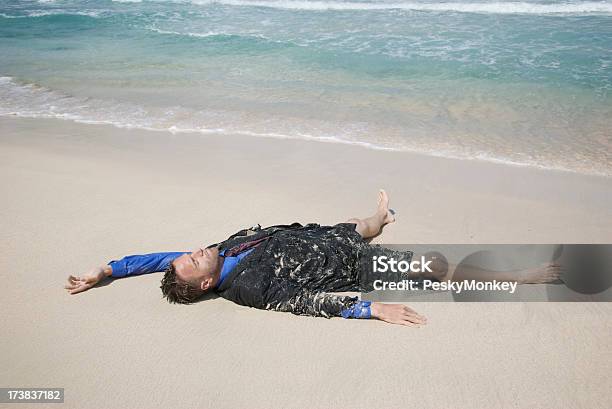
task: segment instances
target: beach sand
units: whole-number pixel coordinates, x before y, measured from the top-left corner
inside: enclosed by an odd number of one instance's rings
[[[612,181],[605,178],[474,161],[462,161],[330,143],[223,135],[171,134],[55,120],[0,118],[0,172],[4,194],[1,216],[0,269],[3,284],[0,384],[5,387],[64,387],[66,408],[585,408],[612,408],[609,377],[612,372],[612,303],[415,303],[411,306],[428,317],[429,325],[416,329],[369,321],[314,318],[250,309],[216,298],[188,306],[170,305],[161,298],[158,274],[119,280],[72,297],[62,289],[67,276],[128,254],[185,250],[221,240],[243,227],[293,222],[332,224],[373,212],[378,188],[386,188],[398,218],[376,241],[384,243],[612,243]]]

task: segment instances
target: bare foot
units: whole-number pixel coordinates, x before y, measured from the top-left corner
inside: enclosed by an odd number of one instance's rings
[[[521,271],[521,283],[540,284],[552,282],[557,280],[561,278],[561,276],[564,271],[563,267],[561,265],[550,263],[546,263],[535,268],[531,268]]]
[[[395,222],[394,210],[389,209],[389,199],[387,193],[382,189],[379,191],[378,208],[377,212],[383,217],[383,224],[387,224]]]

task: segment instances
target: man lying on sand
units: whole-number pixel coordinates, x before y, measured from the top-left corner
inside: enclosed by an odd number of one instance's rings
[[[241,230],[224,241],[192,252],[163,253],[129,256],[94,269],[88,275],[81,277],[70,276],[65,287],[72,295],[92,287],[105,277],[123,277],[165,271],[161,284],[162,293],[170,302],[189,304],[211,291],[238,304],[263,309],[290,312],[295,314],[327,317],[340,316],[347,318],[374,318],[395,324],[414,326],[426,324],[426,318],[405,305],[371,302],[348,296],[334,295],[327,292],[371,291],[371,281],[363,279],[374,254],[396,251],[370,245],[365,241],[381,233],[383,226],[395,221],[394,213],[389,207],[389,197],[383,189],[379,193],[377,211],[366,219],[353,218],[334,226],[322,226],[313,223],[303,226],[299,223]],[[435,257],[430,257],[429,272],[420,274],[421,278],[444,279],[449,270],[449,265],[440,253]],[[559,274],[547,271],[545,276],[538,273],[535,282],[553,281]],[[413,252],[402,252],[402,258],[410,260]]]

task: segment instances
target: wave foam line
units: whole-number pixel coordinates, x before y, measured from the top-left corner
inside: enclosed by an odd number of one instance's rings
[[[229,34],[219,33],[210,31],[206,33],[197,33],[189,32],[183,33],[174,31],[159,29],[152,26],[148,26],[144,29],[151,31],[161,34],[175,35],[180,36],[184,36],[201,38],[221,36],[221,37],[226,36],[232,36]]]
[[[216,37],[223,38],[236,38],[251,39],[262,40],[266,42],[281,44],[289,44],[297,46],[301,46],[300,44],[289,41],[283,41],[270,39],[270,38],[260,34],[249,34],[247,33],[235,34],[211,31],[205,33],[189,32],[182,32],[160,29],[153,26],[147,26],[143,28],[163,35],[170,35],[182,37],[205,38],[212,38]]]
[[[241,129],[228,129],[208,127],[187,128],[170,124],[155,123],[145,108],[131,104],[121,103],[110,100],[97,100],[89,98],[79,98],[34,84],[15,81],[12,77],[0,76],[0,117],[11,117],[41,119],[59,119],[86,124],[109,125],[119,128],[162,132],[212,135],[238,135],[279,139],[302,140],[329,143],[336,143],[383,151],[407,152],[421,155],[460,160],[475,160],[496,163],[511,166],[527,167],[608,177],[612,176],[609,172],[592,169],[586,170],[579,170],[552,164],[545,165],[538,163],[521,162],[484,153],[476,155],[468,155],[450,151],[416,148],[408,146],[400,147],[389,147],[365,141],[349,140],[333,136],[302,134],[304,133],[286,134],[274,132],[257,132]],[[12,106],[8,106],[9,101],[13,101]]]
[[[102,13],[94,11],[80,11],[58,10],[43,11],[43,10],[29,11],[27,15],[9,15],[4,13],[0,13],[0,18],[15,19],[33,18],[49,16],[71,15],[82,16],[86,16],[94,18],[100,18]]]
[[[349,2],[327,1],[280,0],[188,0],[189,3],[200,5],[223,4],[221,5],[263,7],[294,10],[390,10],[394,9],[420,11],[451,12],[478,13],[503,14],[569,14],[612,13],[612,3],[597,2],[547,4],[523,2],[503,2],[481,3],[474,2],[460,3],[451,2],[437,3],[403,2]]]
[[[102,100],[90,98],[81,98],[49,89],[34,83],[22,83],[9,76],[0,76],[0,116],[39,119],[57,119],[68,120],[79,123],[90,124],[112,125],[118,128],[168,132],[172,133],[233,134],[280,139],[298,139],[355,145],[378,150],[397,150],[363,141],[356,141],[346,140],[332,136],[320,136],[297,133],[293,135],[271,132],[255,132],[247,130],[204,127],[189,128],[166,123],[155,122],[152,118],[159,116],[141,106],[109,100]]]

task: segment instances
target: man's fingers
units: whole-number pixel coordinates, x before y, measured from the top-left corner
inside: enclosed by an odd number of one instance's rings
[[[410,317],[418,318],[420,319],[424,318],[419,314],[415,312],[411,311],[404,311],[403,314],[403,316]]]
[[[77,287],[77,285],[75,284],[68,284],[63,288],[71,290]]]
[[[427,317],[418,313],[417,313],[413,314],[413,315],[422,320],[426,322],[427,321]]]
[[[76,294],[84,291],[90,288],[90,286],[84,285],[80,286],[78,286],[78,287],[70,291],[71,294]]]
[[[83,284],[84,282],[80,280],[77,280],[73,279],[68,282],[67,285],[72,286],[77,286]]]
[[[410,308],[406,306],[404,306],[404,314],[411,317],[414,317],[421,320],[426,321],[427,319],[426,317],[422,315]]]
[[[405,305],[403,305],[403,309],[405,312],[409,312],[414,313],[416,314],[417,312],[411,308]]]
[[[419,328],[421,325],[418,324],[406,319],[403,320],[398,323],[401,325],[403,325],[405,326]]]
[[[413,310],[408,308],[404,310],[404,316],[409,318],[418,320],[423,321],[427,321],[427,318],[424,316]]]
[[[409,321],[413,323],[421,324],[425,324],[426,323],[426,319],[416,315],[406,315],[405,314],[404,319]]]
[[[71,283],[75,283],[75,284],[80,282],[83,280],[80,277],[72,276],[73,275],[69,276],[69,280]]]
[[[427,320],[421,317],[417,316],[407,316],[406,318],[412,322],[417,323],[424,324],[428,321]]]
[[[424,316],[418,313],[418,312],[407,306],[404,306],[404,312],[407,313],[415,315],[422,318],[426,318]]]

